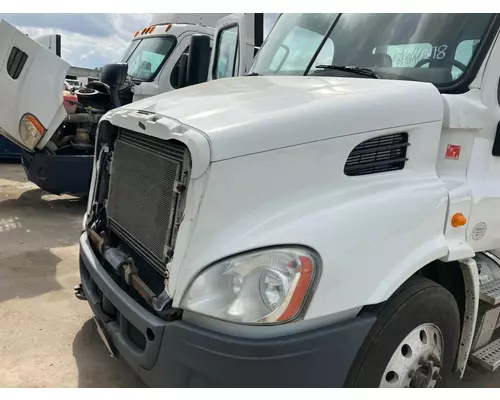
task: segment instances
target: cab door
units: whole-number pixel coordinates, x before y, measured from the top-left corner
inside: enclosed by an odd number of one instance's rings
[[[208,80],[244,75],[250,69],[255,55],[258,49],[262,44],[264,31],[263,14],[239,13],[241,14],[232,14],[219,20],[217,24],[214,39],[215,44],[211,56]]]
[[[35,41],[2,19],[0,25],[0,135],[5,136],[25,149],[32,150],[36,147],[41,148],[45,145],[67,115],[63,105],[63,87],[65,75],[71,66],[53,52]]]

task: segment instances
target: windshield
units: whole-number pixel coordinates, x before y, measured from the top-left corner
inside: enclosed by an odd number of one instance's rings
[[[322,68],[318,65],[354,66],[373,69],[383,79],[415,80],[429,82],[439,85],[450,85],[465,73],[492,20],[492,14],[282,14],[257,56],[250,72],[262,75],[309,75],[363,77],[349,72]]]
[[[145,81],[153,80],[176,45],[176,40],[174,36],[162,36],[160,37],[152,37],[133,41],[127,49],[121,61],[128,63],[128,74],[134,79]]]

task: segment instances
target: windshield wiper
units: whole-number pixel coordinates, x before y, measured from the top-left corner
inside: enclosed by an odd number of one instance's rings
[[[348,72],[356,74],[370,77],[376,79],[380,79],[380,77],[376,72],[369,68],[365,68],[354,66],[329,65],[316,65],[315,68],[322,69],[336,70]]]
[[[262,75],[256,72],[254,72],[250,73],[243,76],[260,76]]]

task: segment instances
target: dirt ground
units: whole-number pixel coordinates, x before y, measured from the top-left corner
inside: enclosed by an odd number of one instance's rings
[[[27,181],[21,164],[0,164],[0,387],[140,387],[144,386],[132,370],[122,361],[110,358],[96,330],[87,303],[76,299],[72,288],[79,283],[78,268],[78,241],[85,202],[71,197],[49,195]]]
[[[72,197],[49,195],[27,181],[21,164],[0,164],[0,387],[144,387],[143,383],[124,362],[110,357],[95,328],[89,307],[86,302],[76,300],[72,288],[79,283],[78,266],[78,240],[85,203]],[[500,370],[493,374],[469,368],[463,381],[453,381],[449,386],[462,387],[500,387]]]

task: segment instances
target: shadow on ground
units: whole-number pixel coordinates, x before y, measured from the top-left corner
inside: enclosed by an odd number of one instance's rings
[[[109,354],[97,331],[94,321],[90,318],[82,327],[80,331],[76,334],[73,344],[73,354],[78,370],[78,387],[94,387],[98,388],[111,387],[118,387],[132,388],[145,386],[136,373],[128,366],[124,360],[112,358]]]
[[[19,184],[28,182],[25,172],[21,164],[21,159],[8,159],[0,157],[0,183],[0,188],[6,186],[2,181],[2,179],[7,179],[11,184],[15,182]]]
[[[77,198],[69,196],[60,196],[50,194],[38,188],[23,192],[18,198],[3,200],[0,204],[0,210],[2,213],[11,210],[19,211],[20,209],[23,210],[35,212],[41,212],[55,216],[66,213],[70,213],[73,214],[75,210],[85,211],[86,203],[86,198]]]
[[[10,165],[17,165],[22,164],[22,161],[21,156],[17,157],[10,157],[0,156],[0,162],[1,164]]]
[[[53,253],[53,249],[73,246],[78,243],[82,218],[85,211],[85,202],[79,199],[50,196],[40,189],[34,189],[19,193],[13,193],[9,190],[0,192],[0,302],[16,298],[32,298],[45,293],[61,290],[61,286],[56,278],[57,268],[62,259]],[[5,198],[4,195],[12,195],[17,198]]]
[[[13,248],[17,252],[22,252],[24,247],[28,251],[34,248],[43,248],[64,247],[77,244],[81,228],[81,223],[86,207],[86,203],[83,199],[50,195],[40,189],[33,189],[22,193],[18,198],[6,199],[0,199],[0,258],[2,252]]]
[[[52,291],[61,290],[61,286],[56,279],[56,269],[61,259],[48,250],[43,249],[14,255],[10,257],[0,258],[0,302],[16,298],[32,298]]]

